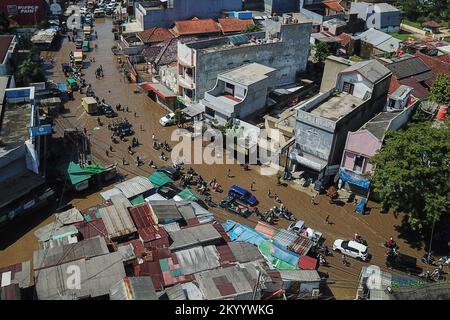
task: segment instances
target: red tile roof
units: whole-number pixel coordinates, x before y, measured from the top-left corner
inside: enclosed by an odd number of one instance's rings
[[[437,28],[440,27],[440,24],[435,21],[431,20],[433,21],[430,21],[422,23],[422,26],[425,27]]]
[[[434,76],[432,81],[440,74],[446,74],[450,76],[450,55],[436,56],[435,57],[429,56],[418,51],[414,55],[421,58],[420,59],[432,70]]]
[[[178,35],[188,35],[203,34],[220,33],[220,29],[216,22],[212,19],[203,19],[193,18],[192,20],[188,20],[178,21],[175,22],[175,27],[173,28],[173,32]]]
[[[175,37],[168,29],[157,27],[153,28],[151,28],[143,31],[137,34],[138,37],[145,43],[154,43],[166,41],[171,39]]]
[[[337,12],[341,12],[345,10],[344,9],[340,4],[340,1],[330,1],[326,2],[323,2],[324,5],[329,8]]]
[[[345,47],[346,46],[352,41],[352,36],[346,33],[341,33],[341,34],[337,36],[340,40],[341,44],[341,46]]]
[[[241,19],[230,17],[226,18],[219,18],[218,21],[220,28],[224,34],[225,33],[237,32],[245,30],[247,26],[251,25],[255,25],[254,24],[252,19]]]
[[[10,45],[14,37],[13,35],[0,35],[0,63],[3,63],[4,60],[8,51]]]

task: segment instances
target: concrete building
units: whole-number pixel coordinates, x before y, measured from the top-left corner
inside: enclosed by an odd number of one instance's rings
[[[378,151],[382,146],[386,131],[389,130],[397,130],[403,127],[409,120],[414,110],[412,106],[417,100],[410,100],[412,89],[404,86],[405,88],[400,88],[399,92],[394,94],[396,98],[406,89],[406,94],[404,101],[410,101],[405,107],[386,112],[381,112],[365,124],[357,131],[348,133],[342,158],[340,170],[339,169],[340,186],[353,193],[366,196],[370,187],[370,183],[366,176],[372,172],[374,168],[370,160]]]
[[[16,50],[16,39],[15,35],[0,35],[0,76],[10,75],[12,70],[11,69],[12,65],[13,55]]]
[[[389,4],[385,3],[377,3],[375,4],[363,2],[359,2],[357,3],[351,3],[350,14],[358,14],[358,17],[366,21],[367,28],[374,28],[381,31],[386,32],[400,32],[401,11],[393,6]]]
[[[254,33],[247,35],[238,35],[215,39],[186,43],[178,42],[178,65],[179,69],[178,84],[178,94],[185,105],[197,102],[204,97],[205,92],[212,89],[216,83],[218,74],[222,73],[248,63],[258,63],[276,69],[275,80],[278,85],[294,83],[298,74],[306,69],[309,49],[309,42],[311,26],[311,22],[300,22],[293,16],[273,19],[266,19],[266,31]]]
[[[211,90],[205,93],[205,98],[201,100],[200,104],[204,107],[204,113],[207,118],[215,119],[222,123],[230,119],[245,119],[250,117],[259,112],[260,113],[265,109],[268,91],[274,86],[274,77],[276,70],[257,63],[252,63],[219,75],[217,79],[216,86]]]
[[[162,27],[169,28],[176,20],[186,20],[194,17],[201,18],[219,18],[224,11],[230,11],[241,10],[242,6],[242,0],[177,0],[140,2],[136,3],[134,8],[136,20],[141,29],[144,30],[154,27]]]
[[[361,58],[367,59],[378,56],[383,56],[386,54],[391,54],[396,52],[400,47],[401,41],[390,35],[381,31],[372,28],[358,35],[361,42],[360,50],[359,54]]]
[[[33,129],[39,127],[38,109],[35,103],[34,96],[35,87],[17,88],[9,88],[8,77],[1,77],[2,81],[0,89],[0,194],[0,224],[13,219],[17,215],[29,207],[23,204],[22,198],[28,195],[39,187],[43,185],[45,180],[42,176],[41,157],[43,154],[43,136],[37,134]],[[33,198],[27,201],[35,201]]]
[[[377,61],[372,60],[353,64],[336,75],[336,86],[328,91],[322,92],[310,99],[298,105],[295,132],[295,151],[290,153],[290,159],[296,164],[296,168],[303,172],[305,177],[317,182],[315,186],[318,188],[329,183],[338,170],[348,132],[356,130],[385,107],[391,72]]]
[[[264,0],[264,8],[265,12],[271,15],[274,14],[281,15],[285,13],[294,12],[298,12],[299,10],[299,0]]]

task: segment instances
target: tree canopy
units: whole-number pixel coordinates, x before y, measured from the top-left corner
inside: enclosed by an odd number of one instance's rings
[[[450,0],[430,0],[426,1],[412,0],[397,0],[394,5],[402,9],[404,16],[408,19],[414,21],[423,22],[431,20],[436,20],[450,27]]]
[[[317,44],[313,45],[314,52],[313,61],[317,63],[320,63],[324,61],[330,54],[327,44],[323,42],[318,42]]]
[[[439,104],[446,104],[448,107],[450,104],[450,76],[449,76],[445,74],[440,74],[433,83],[433,85],[431,89],[430,98],[433,101]]]
[[[412,124],[405,130],[388,132],[384,146],[370,161],[377,167],[371,178],[375,192],[380,195],[383,208],[390,209],[408,214],[407,223],[415,230],[429,227],[433,222],[446,221],[450,215],[450,122],[448,118],[442,126],[436,127],[430,122],[416,123]]]
[[[38,63],[34,62],[29,59],[28,59],[19,65],[16,76],[17,80],[17,82],[21,85],[28,85],[29,83],[36,82],[44,81],[45,77]]]

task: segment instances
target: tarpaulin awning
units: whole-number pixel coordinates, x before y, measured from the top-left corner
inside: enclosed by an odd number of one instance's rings
[[[314,157],[314,159],[311,155],[311,159],[305,157],[298,154],[294,152],[289,153],[289,158],[295,161],[304,166],[314,170],[318,172],[320,172],[327,166],[327,162],[321,159]]]
[[[315,270],[317,266],[317,259],[307,256],[300,256],[298,266],[303,270]]]
[[[135,197],[130,200],[131,204],[136,205],[138,205],[146,202],[145,201],[143,194],[139,195]]]
[[[75,185],[86,180],[90,179],[92,176],[105,172],[106,169],[102,166],[97,164],[87,165],[82,168],[80,165],[73,162],[70,162],[67,172],[69,174],[69,178],[73,186],[74,185]]]
[[[183,109],[182,110],[183,113],[190,117],[194,117],[204,112],[204,108],[203,106],[199,104],[194,104],[196,105],[190,105]]]
[[[167,176],[167,175],[162,172],[156,172],[154,173],[148,177],[149,181],[156,187],[158,188],[170,183],[171,183],[175,182]]]
[[[269,240],[259,243],[258,247],[260,251],[266,258],[266,259],[270,261],[277,270],[293,270],[298,269],[298,255],[291,253],[287,250],[284,249],[279,246],[275,245],[274,243]]]
[[[176,94],[169,89],[163,85],[159,83],[151,83],[146,82],[138,84],[138,87],[146,91],[151,91],[155,92],[158,96],[164,99],[174,99],[176,98]]]
[[[370,181],[366,179],[365,179],[358,175],[344,168],[340,168],[339,174],[339,178],[344,182],[347,182],[365,189],[369,189],[370,185]]]
[[[178,195],[180,197],[184,200],[189,201],[194,201],[198,200],[198,197],[193,193],[191,189],[187,188],[183,189]]]

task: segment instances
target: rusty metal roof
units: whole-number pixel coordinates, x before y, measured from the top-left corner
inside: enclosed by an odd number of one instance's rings
[[[99,211],[101,217],[104,223],[109,236],[113,238],[127,235],[137,231],[137,230],[127,209],[127,208],[120,204],[117,203],[110,206],[104,208],[100,208]]]

